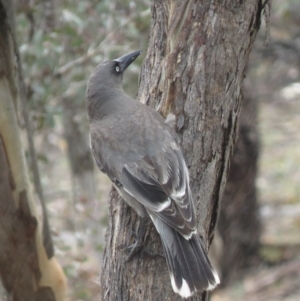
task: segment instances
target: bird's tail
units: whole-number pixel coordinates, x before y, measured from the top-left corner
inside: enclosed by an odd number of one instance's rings
[[[217,273],[213,268],[203,247],[200,239],[197,234],[193,234],[189,240],[185,238],[159,218],[155,218],[151,217],[161,237],[169,271],[172,285],[174,292],[185,298],[189,297],[197,291],[212,290],[220,281]]]

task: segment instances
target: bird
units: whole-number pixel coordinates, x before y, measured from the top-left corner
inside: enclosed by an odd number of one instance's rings
[[[106,61],[96,66],[87,83],[86,96],[86,103],[90,128],[90,138],[92,155],[99,169],[108,176],[121,196],[142,218],[149,216],[160,236],[169,272],[172,287],[174,292],[185,298],[192,296],[196,291],[213,290],[220,282],[219,278],[208,257],[197,232],[195,209],[189,182],[189,172],[179,145],[176,132],[164,119],[159,113],[152,108],[141,103],[126,94],[122,87],[122,83],[124,72],[131,63],[140,55],[141,51],[136,51],[112,60]]]

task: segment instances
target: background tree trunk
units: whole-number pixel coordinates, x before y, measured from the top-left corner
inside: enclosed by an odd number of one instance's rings
[[[138,99],[153,106],[165,116],[172,112],[176,117],[176,128],[190,173],[191,186],[197,210],[199,231],[207,248],[212,240],[218,214],[221,199],[225,185],[229,158],[233,148],[236,136],[237,120],[241,103],[241,86],[249,53],[259,27],[262,4],[261,0],[216,2],[211,0],[201,1],[155,1],[152,7],[152,19],[148,52],[142,69]],[[103,300],[181,300],[180,296],[173,293],[164,259],[137,256],[129,263],[124,263],[125,253],[117,247],[132,243],[131,229],[137,230],[139,223],[137,217],[133,210],[118,200],[116,193],[112,192],[110,196],[110,212],[101,283]],[[153,226],[150,225],[145,240],[152,250],[162,254],[161,242]],[[190,300],[206,300],[207,293],[192,297]]]
[[[89,143],[87,140],[88,134],[83,130],[83,126],[79,126],[82,120],[76,120],[76,116],[78,116],[78,112],[85,110],[82,106],[82,100],[80,105],[73,99],[77,97],[75,94],[74,97],[62,97],[63,114],[62,117],[64,132],[64,136],[67,142],[67,151],[72,180],[72,188],[74,201],[76,202],[80,201],[85,203],[88,201],[94,200],[95,196],[94,181],[94,163],[91,154]]]
[[[95,196],[94,181],[94,163],[90,154],[90,150],[87,131],[87,127],[82,126],[83,122],[78,118],[81,112],[85,111],[85,104],[78,95],[78,91],[73,91],[71,87],[69,87],[69,95],[62,95],[60,100],[62,105],[62,115],[63,131],[64,137],[67,143],[67,153],[70,169],[73,201],[86,203],[88,201],[94,200]],[[56,2],[53,0],[42,0],[43,10],[43,23],[42,25],[44,33],[47,34],[55,30],[56,27],[60,25],[56,23]]]
[[[248,79],[244,81],[242,106],[239,120],[238,135],[238,139],[234,149],[233,155],[230,160],[230,167],[225,190],[222,200],[222,204],[217,227],[223,242],[222,255],[220,260],[220,264],[222,284],[225,285],[233,275],[245,268],[255,264],[259,243],[261,229],[255,183],[257,173],[257,169],[259,146],[259,141],[257,123],[257,99],[253,94],[253,86]]]
[[[66,280],[61,268],[55,258],[50,234],[45,214],[44,216],[44,224],[38,216],[34,195],[30,188],[24,154],[21,144],[20,131],[17,118],[18,80],[19,65],[15,66],[15,62],[19,59],[14,35],[13,2],[1,0],[0,5],[0,126],[0,219],[0,274],[3,285],[7,292],[9,300],[18,301],[37,300],[58,301],[65,300]]]

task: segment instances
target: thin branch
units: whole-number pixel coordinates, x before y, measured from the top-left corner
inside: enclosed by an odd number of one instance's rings
[[[282,278],[290,274],[294,273],[299,272],[300,268],[300,261],[298,257],[297,259],[292,261],[288,263],[275,268],[274,268],[272,272],[270,272],[266,275],[260,276],[256,276],[245,281],[246,291],[247,294],[251,295],[260,291],[267,288],[269,286],[273,284]]]
[[[73,61],[72,61],[61,67],[54,73],[54,77],[58,78],[64,75],[69,72],[73,68],[82,64],[89,60],[90,58],[97,54],[99,54],[103,51],[98,48],[96,48],[94,49],[88,52],[88,53],[80,57]],[[99,45],[100,46],[103,41],[105,41],[106,37]]]
[[[54,77],[58,78],[66,74],[72,70],[75,67],[85,63],[86,62],[94,56],[103,52],[100,48],[101,44],[111,38],[114,34],[133,20],[138,17],[145,17],[151,14],[150,8],[142,12],[135,14],[125,22],[118,27],[107,35],[99,44],[97,48],[89,50],[86,54],[68,63],[61,67],[54,73]]]
[[[49,100],[48,102],[60,102],[65,99],[68,98],[70,98],[76,95],[78,91],[79,90],[86,85],[86,80],[82,81],[76,82],[71,83],[68,89],[59,96],[56,97]]]
[[[269,45],[270,35],[270,20],[271,4],[270,0],[266,0],[263,5],[263,15],[264,13],[266,27],[265,32],[265,46],[267,46]]]

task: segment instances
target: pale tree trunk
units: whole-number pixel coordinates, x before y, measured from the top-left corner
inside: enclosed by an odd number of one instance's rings
[[[30,187],[23,149],[21,144],[20,131],[17,115],[18,97],[18,69],[19,65],[14,63],[19,61],[14,34],[13,6],[10,0],[1,0],[0,5],[0,134],[0,243],[0,274],[2,283],[7,293],[7,299],[14,301],[27,301],[31,300],[60,301],[65,300],[66,282],[63,272],[55,257],[47,221],[38,216],[36,205],[36,199]]]
[[[153,106],[166,117],[171,111],[176,117],[176,129],[189,168],[192,191],[197,210],[198,228],[206,248],[210,245],[217,220],[220,203],[226,180],[229,159],[232,152],[237,132],[237,120],[241,103],[241,86],[248,57],[257,32],[259,28],[262,5],[261,0],[237,1],[181,1],[177,0],[161,1],[156,0],[153,4],[149,46],[142,70],[138,98],[142,102]],[[110,195],[110,206],[109,223],[101,281],[103,293],[103,300],[182,300],[172,290],[165,261],[160,258],[151,258],[144,255],[137,256],[128,263],[124,263],[126,253],[118,247],[133,242],[131,231],[137,229],[139,224],[136,214],[116,197],[116,192]],[[152,250],[162,254],[161,242],[153,226],[149,226],[145,240]],[[207,292],[192,297],[188,300],[207,300]]]
[[[257,124],[257,98],[253,92],[253,85],[248,78],[244,83],[243,88],[243,97],[238,129],[238,139],[232,156],[230,160],[230,167],[226,186],[222,200],[222,204],[217,227],[223,242],[222,255],[220,259],[220,264],[222,284],[225,285],[232,277],[237,276],[243,269],[257,264],[257,259],[261,229],[255,183],[256,179],[259,148],[259,140]]]

